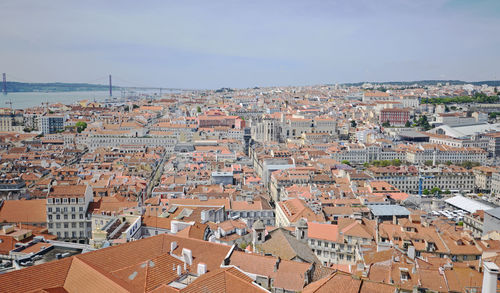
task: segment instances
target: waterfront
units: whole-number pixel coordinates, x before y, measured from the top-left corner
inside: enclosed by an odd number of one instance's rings
[[[9,107],[8,101],[12,101],[12,107],[16,109],[23,109],[41,105],[45,102],[54,103],[60,102],[66,104],[71,104],[78,101],[87,99],[92,100],[101,101],[108,97],[109,93],[106,91],[82,91],[80,92],[21,92],[9,93],[6,95],[0,95],[0,107]]]

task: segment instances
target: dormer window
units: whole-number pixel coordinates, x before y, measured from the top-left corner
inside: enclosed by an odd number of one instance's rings
[[[63,198],[63,203],[67,204],[68,202],[68,198]]]
[[[406,281],[410,279],[410,275],[407,268],[400,268],[400,275],[401,281]]]

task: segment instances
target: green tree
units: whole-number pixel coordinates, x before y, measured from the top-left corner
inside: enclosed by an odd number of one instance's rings
[[[390,127],[390,123],[391,122],[387,121],[383,123],[382,126],[385,127]]]
[[[391,165],[391,162],[387,160],[383,160],[382,162],[381,160],[381,165],[382,167],[386,167]]]
[[[357,126],[357,124],[355,120],[352,120],[351,123],[351,127],[356,128]]]
[[[418,120],[416,124],[420,127],[425,131],[426,131],[432,128],[428,121],[427,117],[426,115],[422,115]]]
[[[202,111],[200,106],[197,106],[197,112],[199,113],[203,112]]]
[[[405,123],[405,127],[411,127],[412,125],[410,121],[408,121]]]
[[[431,192],[427,189],[424,189],[422,193],[425,195],[429,195],[430,193]]]
[[[397,159],[393,159],[391,162],[391,165],[396,166],[401,166],[402,163],[401,160]]]
[[[436,194],[436,193],[440,194],[442,193],[441,189],[437,187],[433,187],[430,192],[432,194]]]
[[[83,121],[78,121],[75,125],[78,133],[80,133],[87,128],[87,123]]]
[[[347,165],[351,165],[349,161],[347,160],[342,160],[341,163]]]
[[[451,194],[451,191],[447,189],[447,190],[444,191],[444,194]]]
[[[428,160],[424,162],[424,165],[427,166],[432,166],[433,165],[433,161],[429,160]]]

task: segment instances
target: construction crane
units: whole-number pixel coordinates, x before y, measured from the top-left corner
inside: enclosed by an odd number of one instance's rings
[[[419,197],[422,197],[423,182],[425,178],[426,179],[434,178],[434,176],[427,176],[419,175],[418,179],[419,181]]]
[[[49,106],[48,108],[49,105],[48,100],[47,102],[43,102],[41,103],[43,107],[44,104],[46,108],[46,110],[47,114],[49,111]]]
[[[8,99],[10,100],[6,101],[7,102],[5,103],[10,105],[11,113],[13,109],[13,108],[12,104],[13,106],[12,100]]]

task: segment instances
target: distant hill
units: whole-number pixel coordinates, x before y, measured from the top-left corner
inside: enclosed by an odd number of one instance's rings
[[[58,92],[81,91],[106,91],[110,89],[108,85],[93,84],[81,83],[61,83],[57,82],[53,83],[34,83],[12,82],[7,82],[7,92]],[[113,86],[113,90],[116,89],[120,89],[120,87]]]
[[[451,85],[460,85],[464,84],[481,85],[485,84],[489,86],[500,86],[500,80],[492,81],[494,80],[488,81],[482,81],[472,82],[457,80],[422,80],[420,81],[400,81],[378,82],[366,82],[348,83],[344,83],[344,85],[351,86],[360,86],[365,83],[369,83],[379,85],[386,85],[407,86],[411,86],[416,84],[420,86],[436,85],[439,83],[444,84],[448,83]]]

